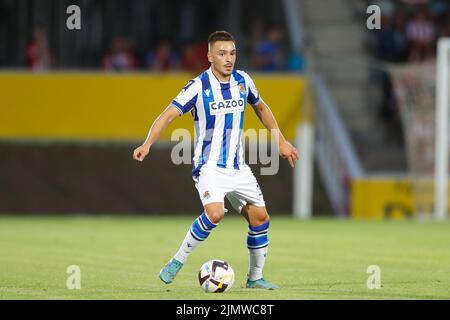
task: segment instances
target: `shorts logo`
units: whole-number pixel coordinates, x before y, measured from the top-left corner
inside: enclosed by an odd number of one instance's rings
[[[206,199],[210,198],[210,196],[209,191],[205,191],[203,195],[204,198]]]

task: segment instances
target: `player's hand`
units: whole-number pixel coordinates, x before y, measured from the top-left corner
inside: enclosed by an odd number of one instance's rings
[[[279,153],[280,155],[283,159],[287,159],[292,168],[294,168],[297,161],[299,160],[299,156],[298,152],[296,148],[292,146],[292,144],[287,141],[283,141],[285,142],[280,143],[279,149]]]
[[[133,159],[137,160],[138,161],[142,162],[147,155],[148,155],[150,149],[151,148],[144,145],[141,145],[134,150],[133,155]]]

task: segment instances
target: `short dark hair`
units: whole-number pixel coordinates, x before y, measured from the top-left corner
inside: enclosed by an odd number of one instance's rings
[[[230,41],[235,42],[234,38],[229,32],[225,31],[216,31],[212,33],[211,33],[208,38],[208,45],[211,46],[216,42],[219,41]]]

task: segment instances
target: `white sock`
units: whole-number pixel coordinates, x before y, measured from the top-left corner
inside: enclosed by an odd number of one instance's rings
[[[194,251],[194,249],[208,237],[210,233],[217,225],[211,222],[204,211],[193,223],[187,233],[178,251],[173,258],[174,258],[184,264],[186,262],[188,255]]]
[[[262,273],[265,262],[268,249],[269,242],[268,235],[268,230],[270,225],[270,221],[268,221],[261,225],[257,226],[253,226],[249,225],[247,237],[247,246],[249,250],[249,267],[248,278],[252,281],[260,279],[263,277],[263,273]]]
[[[186,262],[188,255],[203,241],[199,241],[195,239],[192,235],[190,230],[189,229],[178,251],[174,256],[174,258],[184,264]]]
[[[258,249],[249,249],[249,269],[248,278],[252,281],[260,279],[263,277],[263,268],[265,263],[266,257],[268,250],[268,246],[266,246],[266,247]]]

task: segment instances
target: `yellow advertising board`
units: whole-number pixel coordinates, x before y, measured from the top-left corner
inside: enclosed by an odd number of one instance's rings
[[[0,73],[0,87],[2,93],[0,99],[0,139],[93,140],[143,140],[152,122],[167,106],[193,76],[189,74],[117,73],[55,73],[43,74],[21,73]],[[295,129],[300,117],[306,90],[306,79],[298,75],[282,74],[275,75],[251,74],[262,98],[268,103],[279,123],[281,129],[287,138],[294,139]],[[171,132],[177,128],[184,128],[193,133],[193,121],[191,115],[187,114],[171,124],[161,138],[170,139]],[[263,128],[251,107],[247,107],[244,128]]]
[[[354,180],[352,184],[350,196],[351,208],[351,216],[354,218],[361,218],[382,219],[386,218],[401,219],[407,218],[415,215],[416,205],[420,203],[430,206],[433,200],[433,181],[429,180],[426,188],[422,188],[422,190],[418,190],[419,185],[415,182],[413,183],[408,177],[368,177]]]

